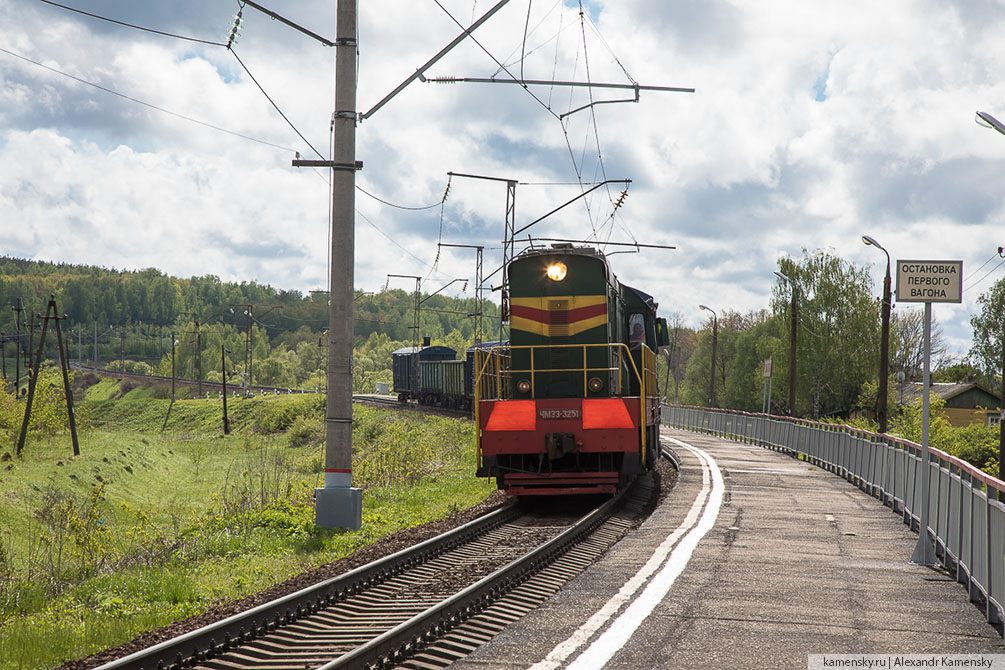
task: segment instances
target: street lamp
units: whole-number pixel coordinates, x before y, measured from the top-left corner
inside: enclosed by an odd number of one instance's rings
[[[976,113],[975,122],[984,127],[996,129],[1000,133],[1005,134],[1005,125],[994,117],[985,112],[977,111]]]
[[[1002,374],[999,425],[999,468],[998,479],[1005,479],[1005,324],[1003,324],[1002,343]],[[1005,125],[994,117],[985,112],[977,111],[975,120],[979,125],[992,128],[1005,136]],[[1005,258],[1005,252],[1001,246],[998,250],[999,255]]]
[[[700,309],[710,311],[713,315],[713,330],[711,360],[711,373],[710,380],[709,403],[710,407],[715,407],[715,368],[717,341],[717,313],[712,309],[700,303]]]
[[[775,270],[775,275],[788,284],[791,290],[790,323],[789,379],[788,398],[788,415],[795,416],[796,370],[797,330],[798,311],[797,294],[797,285],[791,278]]]
[[[879,382],[877,405],[877,413],[878,431],[886,434],[888,427],[888,392],[887,388],[889,372],[889,340],[891,301],[891,264],[889,252],[873,238],[867,235],[862,235],[863,244],[874,246],[883,251],[887,259],[886,273],[884,281],[882,311],[881,342]]]

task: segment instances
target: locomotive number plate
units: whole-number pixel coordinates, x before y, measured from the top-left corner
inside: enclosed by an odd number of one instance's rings
[[[544,419],[576,419],[580,418],[580,408],[561,408],[559,409],[539,409],[539,418]]]

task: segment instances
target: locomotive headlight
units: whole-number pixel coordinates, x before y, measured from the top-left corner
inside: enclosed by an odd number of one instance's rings
[[[531,384],[529,380],[525,379],[520,379],[517,384],[517,389],[520,393],[525,394],[529,393],[531,389]]]
[[[554,281],[561,281],[566,277],[567,271],[567,266],[561,262],[557,262],[548,266],[547,271],[547,276]]]
[[[603,381],[598,377],[594,377],[589,379],[588,383],[588,387],[590,391],[595,393],[600,392],[603,388]]]

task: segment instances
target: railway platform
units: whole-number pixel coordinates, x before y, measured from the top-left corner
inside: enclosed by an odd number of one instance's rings
[[[458,669],[527,668],[538,670],[605,668],[624,670],[643,668],[807,668],[810,654],[930,654],[1005,655],[1004,641],[968,598],[967,591],[945,572],[908,563],[918,538],[890,509],[840,477],[777,452],[701,434],[663,428],[662,439],[681,458],[680,478],[674,490],[645,523],[548,601],[508,627],[494,639],[450,667]]]

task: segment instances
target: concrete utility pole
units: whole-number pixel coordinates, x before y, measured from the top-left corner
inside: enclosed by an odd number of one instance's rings
[[[230,425],[227,410],[227,385],[226,354],[228,351],[221,342],[221,362],[222,384],[223,419],[223,430],[225,435],[230,435]]]
[[[715,407],[715,364],[717,344],[717,313],[712,309],[704,305],[699,305],[700,309],[710,311],[713,315],[713,326],[710,379],[709,400],[709,407]]]
[[[862,235],[863,244],[874,246],[886,253],[887,262],[883,293],[883,300],[881,314],[881,343],[879,381],[877,404],[877,420],[879,433],[886,433],[888,429],[888,388],[889,366],[889,341],[891,310],[891,262],[889,254],[875,239],[867,235]]]
[[[122,326],[119,333],[120,337],[120,380],[124,379],[124,347],[126,338],[125,327],[126,326]]]
[[[16,335],[15,358],[16,367],[15,390],[15,397],[20,398],[20,391],[21,365],[20,367],[22,345],[21,336],[21,314],[24,310],[22,298],[18,298],[15,305],[11,307],[15,314],[15,331]]]
[[[235,304],[231,307],[243,307],[246,318],[245,358],[245,371],[247,382],[249,386],[253,384],[253,376],[252,372],[253,366],[253,337],[252,330],[254,304]]]
[[[356,159],[355,154],[356,110],[357,0],[338,0],[336,12],[336,53],[334,133],[332,192],[331,277],[330,275],[325,457],[325,486],[316,490],[316,525],[324,527],[342,527],[355,530],[362,525],[362,490],[351,486],[352,460],[352,374],[354,259],[354,207]]]
[[[1001,337],[1002,341],[1001,377],[999,423],[999,464],[998,479],[1005,481],[1005,303],[1002,307],[1003,320]],[[998,247],[998,253],[1000,257],[1005,258],[1005,247]],[[1005,492],[999,491],[999,500],[1005,501]]]
[[[441,243],[439,246],[443,247],[472,248],[476,249],[475,297],[477,305],[475,315],[475,325],[474,342],[476,346],[482,344],[483,334],[483,311],[482,307],[483,301],[483,290],[482,286],[483,278],[483,246],[458,244]]]
[[[202,381],[201,350],[201,334],[199,328],[199,323],[198,319],[194,319],[194,325],[196,341],[196,360],[197,392],[198,397],[201,397],[203,392]]]
[[[172,329],[171,334],[171,404],[175,403],[176,395],[176,379],[175,356],[176,350],[175,348],[177,343],[175,339],[175,333]]]
[[[788,414],[795,417],[796,379],[796,362],[798,309],[797,296],[796,291],[797,287],[794,281],[786,275],[776,271],[775,274],[782,279],[789,285],[791,292],[790,319],[790,337],[789,370],[788,409]]]
[[[505,207],[504,226],[503,255],[501,269],[502,273],[500,313],[498,341],[504,341],[504,328],[509,322],[508,262],[513,259],[514,239],[516,190],[517,180],[505,178],[461,173],[457,173],[450,171],[448,177],[461,177],[502,182],[507,186]]]

